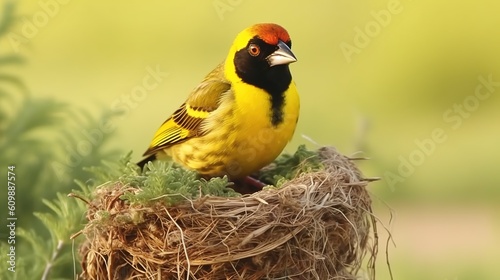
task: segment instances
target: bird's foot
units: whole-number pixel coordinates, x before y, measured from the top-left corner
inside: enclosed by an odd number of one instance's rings
[[[242,194],[249,194],[254,193],[261,190],[266,184],[257,179],[254,178],[250,176],[246,176],[246,177],[232,181],[234,182],[234,186],[233,188],[238,192]]]

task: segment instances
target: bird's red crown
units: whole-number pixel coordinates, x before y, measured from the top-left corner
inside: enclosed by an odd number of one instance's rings
[[[266,23],[262,24],[257,24],[252,27],[252,30],[256,35],[267,43],[273,45],[277,45],[279,40],[285,42],[289,42],[290,38],[288,32],[284,28],[279,25],[270,23]]]

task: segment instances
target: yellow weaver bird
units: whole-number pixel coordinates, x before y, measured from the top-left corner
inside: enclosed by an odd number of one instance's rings
[[[243,178],[258,170],[273,161],[282,151],[293,135],[299,115],[299,96],[288,65],[297,60],[291,50],[291,42],[288,32],[282,27],[276,24],[265,23],[253,25],[238,34],[229,51],[226,60],[209,73],[205,78],[191,93],[186,101],[158,129],[148,149],[143,155],[147,157],[137,164],[142,167],[148,162],[164,155],[169,155],[175,161],[207,178],[226,175],[232,180]]]

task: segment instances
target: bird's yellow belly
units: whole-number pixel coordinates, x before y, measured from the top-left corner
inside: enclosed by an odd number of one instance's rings
[[[269,111],[262,109],[270,107],[266,98],[257,98],[253,100],[262,100],[262,104],[255,102],[244,102],[238,106],[231,105],[223,107],[213,118],[210,122],[209,132],[202,136],[193,138],[171,147],[170,153],[174,160],[181,163],[188,168],[195,170],[201,174],[210,177],[227,175],[231,178],[235,179],[247,176],[272,162],[282,151],[293,135],[298,117],[299,105],[295,90],[284,107],[283,121],[277,126],[271,125]]]
[[[246,176],[258,170],[273,161],[282,151],[292,136],[296,120],[293,120],[293,129],[287,126],[283,126],[276,128],[272,127],[254,126],[255,127],[235,126],[221,127],[207,135],[200,137],[191,139],[178,145],[171,147],[171,155],[175,161],[179,162],[188,168],[210,177],[227,175],[233,179]],[[236,130],[240,132],[235,133]]]

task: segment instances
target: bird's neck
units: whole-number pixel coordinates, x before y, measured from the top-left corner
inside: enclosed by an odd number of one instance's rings
[[[273,126],[277,126],[283,122],[283,108],[285,101],[285,93],[289,87],[292,81],[292,77],[288,65],[279,65],[258,71],[254,69],[250,72],[242,72],[236,69],[232,59],[227,59],[225,63],[225,74],[227,79],[233,83],[236,81],[251,85],[267,93],[269,97],[269,103],[271,114],[271,122]]]

